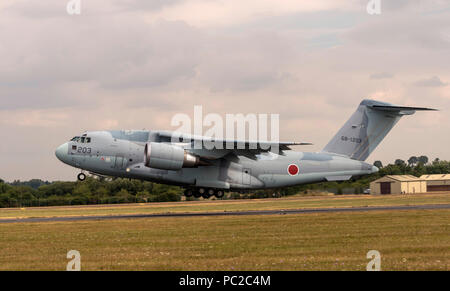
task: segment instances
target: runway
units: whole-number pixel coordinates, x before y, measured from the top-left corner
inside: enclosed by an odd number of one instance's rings
[[[215,216],[231,216],[254,215],[279,215],[296,214],[319,213],[344,212],[356,212],[379,211],[384,211],[388,210],[392,211],[399,210],[422,210],[445,209],[450,209],[450,204],[433,204],[431,205],[419,205],[397,206],[358,207],[325,208],[296,209],[280,210],[265,210],[245,211],[203,212],[181,213],[168,213],[146,214],[122,215],[87,216],[48,217],[19,218],[9,219],[0,219],[0,223],[36,222],[48,222],[71,221],[96,220],[121,219],[153,218],[170,217],[182,217]]]

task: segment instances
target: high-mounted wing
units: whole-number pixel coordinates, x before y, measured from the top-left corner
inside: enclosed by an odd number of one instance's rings
[[[159,142],[169,142],[173,144],[179,144],[193,152],[203,157],[211,159],[219,158],[233,151],[237,155],[243,155],[253,159],[258,154],[262,152],[275,151],[278,151],[281,155],[284,150],[291,150],[290,146],[299,145],[312,145],[312,143],[306,142],[302,142],[282,141],[278,142],[272,141],[247,141],[223,139],[216,139],[208,137],[169,131],[158,131],[157,134]]]

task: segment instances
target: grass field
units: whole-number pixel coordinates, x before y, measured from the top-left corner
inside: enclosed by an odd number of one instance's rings
[[[102,205],[47,207],[17,208],[0,208],[0,219],[13,218],[38,217],[70,216],[89,215],[113,215],[136,214],[191,212],[213,212],[234,211],[257,210],[271,210],[288,209],[342,207],[376,206],[397,205],[413,205],[436,204],[450,203],[450,194],[417,194],[415,195],[385,195],[381,196],[359,195],[323,196],[297,196],[286,198],[270,199],[236,200],[210,201],[212,200],[203,201],[137,204],[124,204]]]
[[[65,270],[67,262],[66,253],[73,248],[81,253],[82,270],[364,270],[367,263],[366,253],[373,248],[381,253],[381,270],[450,270],[450,239],[449,210],[384,211],[351,213],[338,213],[268,216],[201,217],[67,222],[0,224],[0,270]]]
[[[12,223],[0,224],[0,270],[65,270],[68,260],[65,256],[69,250],[78,250],[81,254],[82,270],[364,270],[369,260],[365,257],[369,250],[378,250],[381,254],[381,270],[450,270],[450,210],[408,210],[404,211],[382,211],[339,213],[317,213],[288,215],[200,217],[181,217],[97,220],[82,221],[30,223]],[[364,196],[320,197],[233,201],[210,201],[167,203],[140,206],[122,205],[99,207],[54,207],[20,210],[1,209],[1,217],[17,217],[17,213],[34,215],[56,215],[103,214],[156,212],[179,211],[210,211],[287,208],[339,207],[343,206],[429,204],[448,203],[448,195],[370,197]]]

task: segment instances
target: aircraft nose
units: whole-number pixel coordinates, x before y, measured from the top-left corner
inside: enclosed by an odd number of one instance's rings
[[[65,162],[68,152],[68,143],[65,143],[61,145],[55,150],[55,154],[57,158],[63,162]]]
[[[379,170],[379,168],[375,166],[372,166],[371,172],[374,173],[378,172]]]

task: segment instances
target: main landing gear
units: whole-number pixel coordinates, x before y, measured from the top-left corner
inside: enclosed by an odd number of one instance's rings
[[[213,196],[217,198],[222,198],[224,195],[224,191],[220,189],[204,188],[189,188],[184,191],[184,195],[187,197],[192,197],[193,195],[196,199],[197,198],[203,197],[204,199],[208,199]]]

